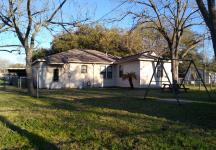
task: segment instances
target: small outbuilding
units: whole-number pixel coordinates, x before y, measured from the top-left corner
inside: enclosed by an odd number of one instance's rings
[[[4,76],[7,82],[7,84],[12,85],[26,87],[26,77],[27,79],[26,73],[26,69],[24,68],[7,68],[6,71],[7,73],[4,74]]]

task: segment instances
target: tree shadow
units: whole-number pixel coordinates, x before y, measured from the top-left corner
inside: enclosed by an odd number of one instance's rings
[[[123,110],[134,113],[140,113],[152,116],[154,116],[169,119],[167,120],[177,121],[205,129],[216,129],[216,121],[215,119],[216,115],[215,108],[216,110],[216,105],[207,104],[193,103],[185,103],[180,106],[175,102],[158,101],[154,100],[143,100],[139,99],[122,97],[123,98],[117,97],[110,97],[106,98],[90,98],[86,99],[78,100],[80,104],[96,107],[106,108],[119,110]]]
[[[177,121],[191,125],[200,127],[204,129],[216,129],[216,119],[215,121],[216,114],[215,107],[216,109],[216,104],[192,103],[184,103],[181,107],[175,102],[171,102],[151,100],[142,100],[142,96],[139,96],[140,90],[137,93],[137,90],[132,93],[128,91],[122,89],[112,92],[113,90],[109,90],[75,90],[71,92],[66,90],[65,93],[60,92],[54,93],[61,98],[54,97],[51,90],[48,94],[43,94],[39,101],[49,102],[47,106],[35,104],[33,103],[28,105],[39,108],[54,109],[58,109],[70,111],[80,111],[80,108],[76,104],[77,102],[83,105],[83,106],[92,107],[108,108],[118,110],[123,110],[134,113],[138,113],[169,119],[167,120]],[[76,98],[76,100],[71,100],[67,97],[66,99],[63,95],[74,95]],[[116,94],[119,92],[120,94]],[[88,94],[88,96],[84,95]],[[81,110],[82,111],[86,110]]]
[[[34,147],[34,148],[39,149],[47,149],[58,150],[59,148],[54,144],[50,142],[44,138],[36,134],[30,132],[15,125],[6,118],[4,116],[0,116],[0,120],[4,125],[5,123],[5,126],[21,135],[21,136],[26,137],[29,141]]]
[[[60,109],[70,111],[77,111],[81,109],[76,106],[76,103],[79,103],[86,107],[96,107],[113,109],[118,110],[123,110],[134,113],[139,113],[158,117],[165,118],[172,121],[177,121],[205,129],[216,129],[216,119],[215,121],[216,114],[215,110],[216,104],[200,103],[184,103],[180,106],[176,103],[178,102],[161,101],[153,99],[151,100],[144,100],[141,98],[137,98],[136,95],[131,96],[130,94],[125,93],[125,95],[112,95],[110,92],[109,95],[105,95],[104,96],[102,92],[102,97],[96,97],[100,94],[94,93],[94,96],[89,96],[88,98],[77,96],[77,100],[70,100],[66,98],[57,98],[51,97],[47,95],[43,97],[43,101],[48,101],[52,107],[56,109]],[[81,111],[87,111],[86,109]],[[85,92],[81,94],[86,94]]]

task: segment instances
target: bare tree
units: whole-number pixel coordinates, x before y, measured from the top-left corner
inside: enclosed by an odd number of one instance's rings
[[[190,7],[189,0],[169,0],[171,1],[163,0],[128,0],[129,3],[134,5],[131,10],[127,12],[127,16],[132,14],[135,24],[134,28],[146,23],[145,28],[150,28],[155,30],[159,32],[165,40],[167,44],[167,48],[170,53],[170,57],[172,60],[172,77],[174,82],[174,80],[178,81],[178,69],[179,63],[178,59],[183,57],[201,41],[201,38],[197,38],[196,40],[192,39],[188,43],[187,47],[181,47],[181,41],[185,31],[190,29],[193,26],[202,24],[202,22],[197,22],[198,13],[198,9],[194,9]]]
[[[206,24],[209,29],[211,35],[214,51],[215,57],[216,59],[216,4],[215,0],[204,0],[206,1],[200,0],[196,0],[197,4],[202,15]]]
[[[60,26],[66,29],[67,26],[75,26],[79,21],[69,21],[67,18],[67,22],[63,20],[62,14],[62,7],[66,4],[67,0],[59,0],[58,2],[51,0],[2,0],[0,4],[0,20],[4,26],[4,28],[9,29],[9,31],[14,33],[20,42],[22,47],[25,51],[26,57],[26,71],[28,79],[28,90],[31,95],[35,97],[35,91],[33,86],[32,69],[32,59],[33,51],[35,48],[36,37],[39,32],[43,29],[48,29],[46,30],[53,31],[53,26]]]

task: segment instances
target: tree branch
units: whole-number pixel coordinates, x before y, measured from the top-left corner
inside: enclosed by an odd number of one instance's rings
[[[198,6],[200,11],[201,11],[201,13],[205,21],[208,25],[209,27],[209,20],[210,22],[209,17],[209,12],[207,10],[207,8],[206,8],[204,3],[203,0],[196,0]]]
[[[56,9],[52,14],[48,20],[45,22],[51,22],[52,21],[54,17],[57,13],[63,6],[66,2],[68,0],[63,0],[63,1]]]
[[[25,39],[27,39],[30,33],[32,25],[32,20],[31,7],[31,0],[27,0],[27,10],[28,20],[28,24],[27,29],[25,35]]]
[[[183,52],[181,56],[181,58],[183,58],[187,55],[189,51],[196,47],[198,43],[199,44],[202,40],[203,39],[198,39],[200,40],[195,41],[190,44],[190,46],[183,50],[181,51]]]
[[[19,28],[16,23],[16,19],[13,9],[14,11],[13,6],[13,0],[9,0],[9,11],[12,18],[13,25],[15,29],[17,35],[19,39],[23,46],[25,46],[25,40],[22,33],[21,32]]]

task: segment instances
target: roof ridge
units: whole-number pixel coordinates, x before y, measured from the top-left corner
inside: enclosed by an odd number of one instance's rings
[[[154,56],[153,56],[149,53],[152,51],[145,51],[141,52],[131,55],[123,57],[116,62],[129,61],[136,59],[141,58],[155,59],[158,57]]]
[[[143,54],[147,53],[147,55],[144,56],[150,56],[148,55],[151,51],[142,51],[140,52],[139,52],[135,54],[129,55],[122,57],[121,56],[122,59],[125,58],[131,57],[139,55],[143,55]]]
[[[64,50],[66,51],[59,52],[45,56],[47,57],[55,55],[64,54],[68,54],[66,53],[73,52],[75,50],[82,51],[82,49],[81,49],[73,48],[75,49]]]
[[[102,53],[109,58],[105,58],[98,55],[94,53],[89,52],[92,50],[88,49],[83,49],[83,51],[94,56],[98,57],[107,61],[116,61],[113,59],[108,57],[108,53],[107,55],[104,53],[100,51],[94,50],[95,51]]]

